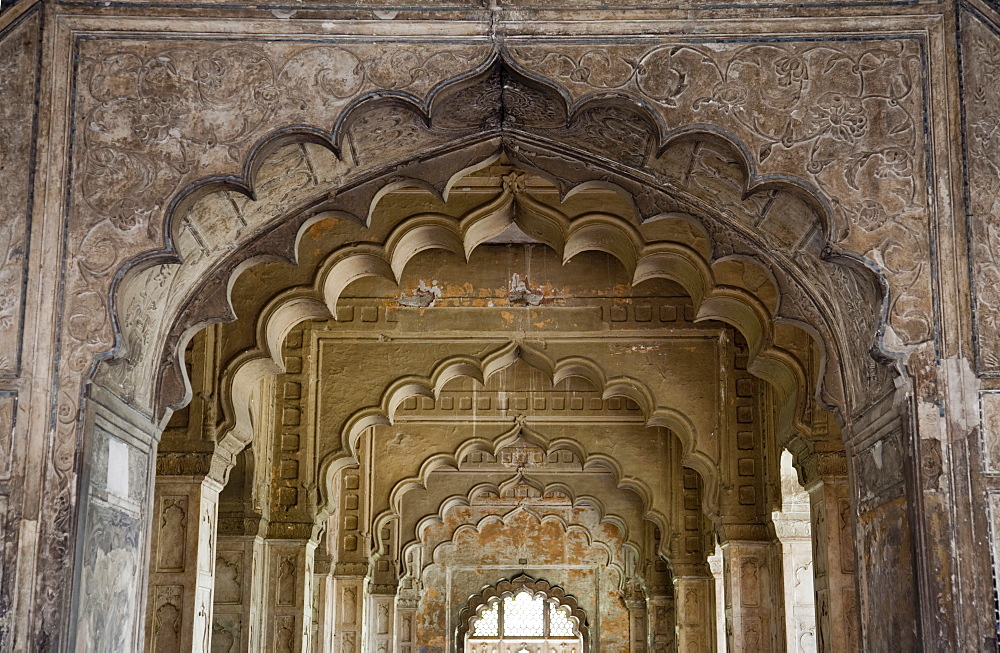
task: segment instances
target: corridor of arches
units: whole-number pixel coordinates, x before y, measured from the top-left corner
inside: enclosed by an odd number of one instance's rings
[[[837,419],[815,400],[826,357],[823,343],[799,326],[773,319],[783,298],[768,268],[745,256],[710,260],[711,237],[695,216],[674,211],[640,224],[632,198],[609,185],[591,185],[563,195],[549,180],[500,154],[455,174],[446,199],[418,186],[401,184],[376,198],[367,227],[331,212],[317,217],[298,242],[298,263],[266,262],[242,272],[231,289],[236,321],[199,330],[184,352],[193,400],[170,419],[158,447],[146,624],[147,650],[532,653],[770,651],[850,650],[857,647],[855,550],[845,451]]]

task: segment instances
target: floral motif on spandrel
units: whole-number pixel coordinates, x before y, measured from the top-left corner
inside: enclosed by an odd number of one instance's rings
[[[473,67],[484,53],[461,50],[424,53],[396,43],[349,50],[336,45],[254,44],[173,44],[152,51],[147,44],[106,52],[95,42],[88,42],[81,59],[80,78],[84,94],[79,131],[83,153],[79,167],[81,195],[94,222],[106,217],[121,232],[145,226],[186,180],[218,173],[238,172],[248,149],[275,125],[300,125],[330,129],[340,110],[365,89],[403,90],[419,95],[446,78]],[[148,200],[161,197],[159,205]]]

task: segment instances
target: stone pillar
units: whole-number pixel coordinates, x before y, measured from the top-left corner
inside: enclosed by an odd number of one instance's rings
[[[216,551],[214,608],[212,636],[212,653],[247,652],[262,650],[261,642],[264,580],[262,571],[264,567],[264,539],[254,534],[245,534],[231,524],[225,524],[221,518]]]
[[[372,653],[392,653],[394,646],[395,607],[396,585],[381,585],[369,584],[369,590],[366,602],[367,606],[367,626],[364,630],[368,632],[368,650]]]
[[[752,525],[748,527],[732,526],[727,528],[729,536],[724,539],[722,548],[726,586],[727,650],[733,653],[756,653],[760,651],[771,651],[779,653],[785,650],[785,639],[782,621],[783,613],[783,598],[780,588],[781,571],[777,545],[773,540],[765,539],[767,527]],[[747,539],[732,537],[734,533],[753,536]]]
[[[396,644],[395,653],[415,653],[416,649],[415,635],[416,631],[416,613],[419,602],[419,594],[414,590],[401,589],[398,593],[396,599],[396,624],[395,628],[396,638]]]
[[[296,538],[268,539],[266,543],[266,565],[267,573],[265,593],[265,631],[263,635],[264,649],[276,653],[307,653],[311,648],[313,591],[312,587],[315,540],[305,537]],[[300,524],[302,535],[312,528],[312,524]]]
[[[714,580],[715,600],[715,623],[718,653],[727,653],[727,638],[725,600],[725,584],[723,555],[720,547],[717,543],[714,554],[708,557],[708,563]]]
[[[315,554],[313,581],[313,651],[320,653],[325,653],[333,650],[333,626],[334,604],[332,597],[332,557],[327,549],[325,539],[317,548]]]
[[[676,653],[676,637],[675,632],[676,628],[674,599],[672,595],[665,592],[651,591],[648,601],[649,636],[652,643],[652,653]]]
[[[809,493],[812,525],[817,628],[816,635],[816,649],[822,653],[837,651],[859,651],[857,601],[850,488],[846,474],[817,476],[807,487]]]
[[[84,447],[81,453],[81,480],[78,502],[76,580],[78,588],[69,617],[69,645],[53,631],[52,650],[141,650],[149,635],[141,611],[149,598],[150,539],[157,531],[157,516],[152,513],[158,428],[148,417],[123,403],[118,397],[95,384],[88,385]],[[6,535],[33,536],[35,531],[28,533],[26,523],[4,518],[4,497],[0,495],[0,649],[35,650],[26,626],[19,632],[14,618],[19,614],[16,600],[12,611],[4,601],[18,588],[15,576],[4,574],[4,541]],[[70,578],[58,577],[60,586],[69,584]],[[11,623],[15,623],[14,631],[3,630]],[[72,556],[72,551],[59,553]],[[0,403],[0,422],[3,417]]]
[[[360,563],[336,563],[333,572],[333,597],[335,609],[334,622],[334,653],[360,653],[363,640],[363,624],[364,588],[367,565]]]
[[[799,483],[797,474],[792,464],[792,455],[786,451],[781,454],[781,510],[771,514],[776,535],[780,543],[785,614],[785,635],[788,653],[816,653],[816,605],[813,580],[814,570],[810,520],[810,497]]]
[[[676,644],[678,653],[702,653],[715,650],[714,605],[714,582],[706,564],[698,565],[675,565],[673,579],[676,622]]]
[[[629,653],[647,653],[649,636],[648,629],[647,614],[648,610],[646,597],[639,579],[631,579],[627,582],[624,601],[629,614],[630,624]]]
[[[814,592],[812,546],[807,512],[803,518],[783,512],[775,513],[774,524],[781,548],[782,578],[785,613],[785,635],[788,653],[814,653],[816,649],[816,606]]]
[[[217,509],[221,484],[205,475],[209,466],[210,454],[181,453],[162,453],[158,455],[154,497],[149,599],[147,605],[147,650],[161,653],[179,650],[208,653],[211,644],[215,579]]]

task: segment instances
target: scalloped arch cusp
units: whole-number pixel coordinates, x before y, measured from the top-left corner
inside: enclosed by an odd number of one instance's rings
[[[342,452],[335,455],[348,455],[354,458],[357,438],[368,428],[372,414],[380,414],[391,425],[397,408],[407,396],[437,396],[446,383],[460,377],[467,377],[481,383],[519,359],[555,379],[558,373],[561,380],[574,376],[581,376],[589,381],[599,381],[605,397],[618,396],[640,399],[648,411],[647,418],[655,418],[661,425],[671,427],[685,445],[685,450],[693,450],[696,434],[692,421],[676,408],[658,405],[654,393],[639,380],[625,377],[605,380],[605,375],[598,363],[583,357],[575,356],[555,361],[538,348],[512,341],[480,357],[456,356],[439,361],[428,376],[409,376],[401,378],[385,389],[378,403],[359,410],[345,422],[341,440]]]
[[[462,463],[472,452],[486,452],[496,457],[502,449],[521,439],[533,444],[544,451],[546,456],[554,451],[569,450],[581,461],[581,469],[595,463],[613,474],[617,483],[629,483],[628,487],[643,501],[645,516],[665,529],[666,519],[662,512],[653,506],[653,494],[642,480],[629,478],[623,473],[621,465],[612,457],[598,454],[588,455],[579,442],[563,438],[550,441],[526,426],[519,425],[491,440],[479,437],[470,439],[460,444],[453,453],[434,456],[422,462],[416,474],[404,478],[395,484],[389,494],[389,511],[379,515],[375,520],[377,530],[383,524],[400,517],[402,510],[402,500],[406,493],[414,489],[426,487],[429,475],[442,468],[462,469]]]

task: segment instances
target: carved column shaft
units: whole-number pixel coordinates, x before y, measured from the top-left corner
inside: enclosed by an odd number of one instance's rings
[[[708,570],[688,570],[673,577],[674,588],[676,623],[676,643],[678,653],[701,653],[715,650],[715,637],[714,618],[715,612],[714,581]]]
[[[278,653],[305,653],[311,650],[311,644],[313,592],[312,588],[315,541],[308,539],[268,539],[266,545],[267,573],[265,595],[266,599],[265,624],[266,629],[263,635],[266,650]]]
[[[401,590],[396,599],[396,624],[395,628],[396,638],[396,647],[393,653],[414,653],[416,649],[416,613],[419,601],[414,590]]]
[[[808,521],[783,517],[775,517],[775,525],[781,548],[781,570],[785,611],[785,636],[788,653],[811,653],[816,650],[816,608],[814,592],[812,545],[810,538]]]
[[[783,597],[780,588],[781,571],[776,543],[768,541],[727,539],[722,545],[726,586],[727,650],[733,653],[756,653],[760,651],[780,652],[786,650],[782,616]]]
[[[258,536],[225,534],[221,527],[217,542],[212,643],[213,652],[229,653],[257,651],[262,648],[261,635],[263,627],[260,618],[263,612],[264,564],[264,539]]]
[[[361,649],[363,630],[363,615],[364,575],[341,573],[349,570],[343,569],[343,565],[337,565],[334,570],[333,594],[334,604],[334,653],[359,653]],[[349,568],[357,565],[348,563]]]
[[[823,477],[808,487],[811,507],[816,605],[816,650],[822,653],[859,650],[858,639],[854,549],[853,545],[852,512],[847,475]]]
[[[648,629],[648,610],[646,597],[639,591],[630,592],[625,601],[628,611],[630,624],[629,649],[630,653],[646,653],[648,649],[649,634]]]
[[[216,524],[220,484],[203,476],[172,476],[158,475],[155,482],[154,519],[150,568],[150,597],[147,607],[147,650],[159,652],[181,650],[207,653],[210,649],[215,580],[216,540]]]
[[[393,632],[395,624],[394,612],[395,608],[395,592],[388,592],[389,588],[379,587],[379,593],[371,592],[367,598],[367,619],[368,623],[364,630],[368,632],[369,650],[373,653],[392,653],[394,640]]]
[[[715,552],[707,559],[713,578],[715,594],[715,625],[717,649],[718,653],[727,653],[727,639],[725,597],[725,584],[723,555],[720,547],[716,544]]]
[[[649,636],[652,643],[652,653],[676,653],[676,648],[675,630],[676,628],[674,600],[672,596],[663,594],[652,594],[649,598]]]
[[[316,548],[313,579],[313,623],[312,628],[313,650],[319,653],[325,653],[333,650],[333,618],[334,612],[332,568],[332,559],[323,542]]]

